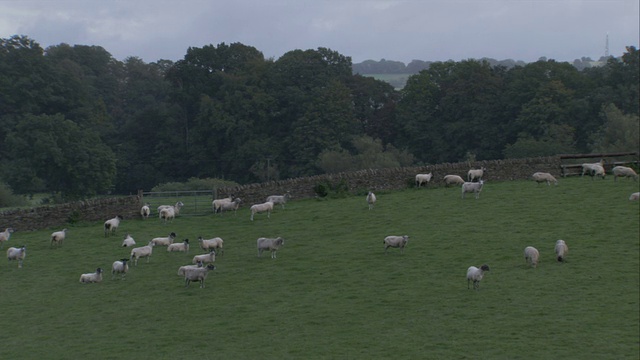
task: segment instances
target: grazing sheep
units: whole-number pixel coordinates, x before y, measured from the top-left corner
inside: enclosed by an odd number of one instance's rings
[[[18,262],[18,268],[22,268],[23,266],[23,261],[26,256],[26,246],[22,246],[18,248],[14,247],[12,247],[8,248],[7,253],[7,257],[9,261],[13,260],[17,260]]]
[[[431,181],[432,177],[432,173],[431,172],[427,174],[417,174],[415,177],[415,179],[416,187],[420,187],[423,183],[427,184]]]
[[[485,271],[490,271],[490,269],[488,265],[484,264],[479,268],[478,268],[474,266],[469,267],[467,271],[467,275],[466,275],[468,283],[468,290],[470,282],[473,282],[473,289],[475,290],[479,290],[479,283],[482,279]]]
[[[375,194],[373,192],[369,191],[367,196],[366,198],[366,202],[367,200],[369,210],[371,210],[374,206],[376,202],[377,199]]]
[[[464,184],[465,181],[460,176],[456,175],[446,175],[443,179],[445,182],[445,186],[448,186],[454,184],[460,184],[458,185]]]
[[[121,279],[125,280],[124,279],[129,269],[129,267],[127,263],[130,259],[124,258],[114,262],[112,265],[112,281],[117,273],[121,274]]]
[[[148,245],[140,247],[134,248],[132,249],[130,257],[130,260],[135,258],[135,266],[137,266],[138,260],[140,258],[146,257],[147,259],[147,263],[148,263],[152,254],[153,246],[154,246],[151,240],[148,244]]]
[[[102,277],[103,269],[101,268],[97,268],[95,273],[87,273],[81,274],[79,282],[82,283],[98,283],[102,281]]]
[[[159,237],[153,238],[150,242],[155,246],[168,246],[173,243],[174,240],[177,235],[173,232],[172,232],[166,237]]]
[[[271,251],[271,257],[272,259],[276,258],[276,253],[279,248],[284,245],[284,239],[280,237],[274,238],[266,238],[262,237],[257,239],[257,243],[258,257],[261,257],[262,252],[265,250]]]
[[[115,234],[119,226],[120,222],[123,218],[121,215],[117,215],[117,216],[113,218],[106,221],[105,220],[104,227],[104,231],[105,237]]]
[[[288,192],[283,195],[272,195],[267,197],[266,202],[271,202],[275,204],[273,205],[280,204],[283,210],[285,208],[285,204],[291,197],[292,196]]]
[[[0,247],[3,248],[4,248],[4,243],[8,241],[10,239],[11,235],[14,231],[12,228],[6,228],[5,231],[1,232],[0,233]]]
[[[539,184],[543,182],[546,182],[549,187],[551,182],[554,182],[555,185],[558,185],[558,182],[555,177],[550,174],[551,173],[543,172],[537,172],[532,175],[533,180],[537,183]]]
[[[566,254],[567,254],[569,249],[568,248],[564,240],[557,240],[555,246],[555,248],[556,258],[558,262],[562,262],[565,261]]]
[[[167,221],[171,222],[175,219],[176,215],[175,208],[171,207],[166,207],[168,208],[163,208],[159,213],[159,217],[163,222],[166,225]]]
[[[188,253],[189,249],[189,239],[184,239],[182,243],[173,243],[168,246],[167,249],[168,252],[183,252]]]
[[[254,219],[254,214],[258,213],[267,212],[268,216],[269,219],[270,217],[270,212],[274,210],[273,209],[274,203],[268,201],[264,203],[252,205],[250,209],[251,211],[251,221],[255,220]]]
[[[535,248],[531,246],[527,246],[524,250],[525,262],[526,260],[527,264],[533,266],[534,268],[538,266],[537,265],[539,261],[539,251]]]
[[[478,180],[478,181],[482,180],[485,171],[487,171],[488,170],[484,167],[479,168],[481,169],[472,169],[468,171],[467,177],[467,181],[469,182],[473,182],[474,180]]]
[[[150,208],[148,203],[147,203],[141,207],[140,213],[142,218],[147,220],[150,215]]]
[[[632,193],[629,198],[630,201],[638,201],[640,198],[640,192],[634,192],[636,193]]]
[[[223,213],[221,212],[228,211],[234,211],[234,215],[236,215],[241,202],[241,198],[235,198],[232,202],[228,202],[222,203],[219,205],[218,212]]]
[[[614,177],[614,181],[617,181],[617,177],[628,177],[631,179],[638,180],[638,174],[632,168],[624,166],[615,166],[612,170],[613,175]]]
[[[220,212],[220,207],[221,209],[222,204],[229,203],[231,203],[233,200],[233,195],[226,198],[216,199],[215,198],[212,202],[212,208],[214,213],[216,213]]]
[[[127,233],[123,240],[122,247],[131,247],[135,245],[136,243],[134,239]]]
[[[66,228],[60,231],[54,232],[51,234],[50,245],[52,247],[55,243],[56,245],[57,246],[62,245],[63,241],[65,240],[66,236],[67,229]]]
[[[407,244],[409,239],[408,235],[403,235],[405,236],[388,236],[384,238],[383,243],[385,246],[385,254],[386,254],[389,247],[398,248],[400,248],[401,254],[402,254]]]
[[[481,180],[478,182],[464,182],[462,186],[462,199],[466,198],[465,197],[465,193],[475,193],[475,198],[478,199],[483,187],[484,182],[485,181]]]
[[[187,270],[192,269],[204,267],[202,262],[200,262],[195,265],[186,265],[179,267],[178,271],[178,275],[184,277]]]
[[[212,249],[210,252],[206,254],[196,255],[192,260],[192,264],[203,263],[203,264],[216,262],[215,261],[216,252]]]
[[[606,174],[604,168],[604,160],[599,161],[601,162],[595,163],[583,163],[582,166],[582,171],[581,178],[585,173],[589,175],[592,179],[597,176],[601,176],[604,181]]]
[[[178,216],[180,212],[180,210],[184,205],[185,204],[180,201],[179,201],[174,205],[162,205],[158,206],[157,210],[159,214],[163,209],[169,208],[172,208],[174,211],[175,216]]]
[[[199,237],[198,240],[201,248],[206,251],[207,250],[216,250],[217,253],[218,251],[222,257],[224,254],[223,244],[224,242],[222,238],[218,237],[217,237],[210,239],[204,239],[201,237]]]
[[[185,269],[185,287],[189,287],[191,281],[200,281],[200,289],[205,287],[204,283],[207,276],[208,272],[216,268],[214,265],[210,264],[208,266],[190,269]]]

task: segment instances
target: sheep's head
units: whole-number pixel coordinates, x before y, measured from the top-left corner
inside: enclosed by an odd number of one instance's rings
[[[488,265],[487,264],[483,264],[481,267],[481,270],[484,271],[490,271],[490,269]]]

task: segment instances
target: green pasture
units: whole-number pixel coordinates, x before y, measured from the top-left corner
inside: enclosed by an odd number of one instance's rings
[[[565,359],[640,359],[640,302],[639,203],[627,200],[630,194],[639,190],[638,182],[568,178],[555,187],[529,181],[487,182],[479,199],[461,199],[460,188],[424,188],[377,194],[378,202],[369,212],[364,195],[338,199],[294,200],[268,216],[259,213],[251,223],[247,204],[234,214],[179,217],[166,226],[157,219],[124,219],[116,237],[104,238],[102,223],[75,224],[34,232],[16,231],[5,247],[27,244],[27,257],[21,270],[15,262],[0,263],[1,359]],[[124,279],[111,280],[111,262],[129,255],[129,250],[119,246],[128,231],[141,246],[154,237],[176,232],[179,240],[190,238],[192,245],[189,254],[167,252],[165,247],[156,248],[149,263],[143,260]],[[210,273],[203,290],[195,282],[187,289],[176,270],[202,251],[197,246],[198,235],[207,238],[219,236],[225,240],[225,254],[216,258],[217,269]],[[257,237],[285,237],[285,245],[272,260],[268,254],[257,258],[256,241]],[[476,291],[467,289],[466,269],[486,263],[491,268]],[[386,235],[410,235],[404,255],[394,248],[384,255],[383,239]],[[79,284],[79,274],[94,271],[98,266],[107,269],[102,284]],[[542,261],[536,269],[525,266],[523,249],[530,245],[539,249]],[[564,239],[569,247],[568,262],[556,263],[553,252],[555,240]],[[49,234],[68,226],[68,237],[61,248],[49,248]]]

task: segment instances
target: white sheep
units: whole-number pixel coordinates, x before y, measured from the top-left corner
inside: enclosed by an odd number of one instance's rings
[[[366,202],[367,200],[369,210],[371,210],[374,206],[377,200],[376,196],[373,192],[369,191],[367,196],[366,198]]]
[[[257,243],[258,257],[260,257],[263,251],[267,250],[271,251],[271,257],[272,259],[276,258],[276,253],[279,248],[284,245],[284,239],[280,237],[274,238],[266,238],[262,237],[257,239]]]
[[[270,202],[274,203],[274,205],[278,204],[282,205],[281,206],[283,210],[285,208],[285,204],[291,197],[292,196],[288,192],[283,195],[273,195],[269,196],[266,198],[266,202]]]
[[[191,281],[200,281],[200,289],[205,287],[204,283],[207,276],[208,272],[216,268],[214,265],[210,264],[208,266],[204,267],[186,269],[184,277],[185,277],[185,287],[189,287]]]
[[[431,181],[432,177],[433,176],[431,172],[427,174],[417,174],[415,177],[415,179],[416,187],[420,187],[423,183],[427,184]]]
[[[140,213],[142,218],[147,220],[150,215],[150,208],[148,203],[147,203],[141,207]]]
[[[487,171],[488,170],[484,167],[479,168],[481,169],[473,169],[469,170],[467,176],[467,180],[468,182],[472,182],[475,180],[482,180],[485,171]]]
[[[119,226],[120,222],[123,218],[121,215],[117,215],[117,216],[113,218],[106,221],[105,220],[104,227],[104,231],[105,237],[115,234]]]
[[[167,249],[168,252],[183,252],[188,253],[189,249],[189,239],[184,239],[182,243],[173,243],[168,246]]]
[[[270,217],[270,212],[273,211],[274,203],[269,201],[261,204],[256,204],[252,205],[250,209],[251,211],[251,221],[255,220],[254,219],[254,214],[258,213],[267,212],[268,216],[269,219]]]
[[[534,268],[538,266],[537,265],[539,261],[539,251],[535,248],[531,246],[527,246],[524,250],[525,262],[526,260],[527,264],[533,266]]]
[[[136,244],[135,240],[131,237],[131,235],[127,233],[123,240],[122,247],[131,247],[135,245]]]
[[[604,168],[604,160],[600,160],[600,162],[596,163],[583,163],[582,166],[582,172],[581,177],[585,175],[585,173],[592,177],[592,181],[594,176],[601,176],[604,181],[604,179],[606,174]]]
[[[212,250],[208,253],[194,256],[192,260],[192,264],[203,263],[203,264],[216,262],[215,261],[216,251]]]
[[[384,238],[383,243],[385,246],[385,254],[386,254],[389,247],[398,248],[400,248],[401,254],[402,254],[408,242],[409,236],[407,235],[403,235],[405,236],[388,236]]]
[[[564,261],[569,249],[564,240],[557,240],[555,246],[555,252],[557,261],[562,262]]]
[[[228,211],[234,211],[234,215],[236,215],[241,202],[241,198],[236,198],[231,202],[226,202],[219,204],[218,212],[223,213],[221,212]]]
[[[7,253],[7,257],[9,261],[13,260],[17,260],[18,262],[18,268],[22,268],[23,266],[23,261],[26,256],[26,246],[22,246],[18,248],[14,247],[12,247],[8,248]]]
[[[62,244],[66,237],[67,229],[62,229],[64,230],[53,232],[51,235],[50,242],[50,246],[52,246],[56,243],[56,246],[62,245]]]
[[[169,208],[171,208],[174,210],[175,216],[178,216],[180,212],[180,210],[184,205],[185,204],[180,201],[179,201],[174,205],[162,205],[158,206],[157,210],[159,214],[163,209]]]
[[[443,179],[445,183],[445,186],[448,186],[454,184],[458,184],[460,185],[465,183],[463,182],[465,182],[463,178],[457,175],[446,175]]]
[[[226,198],[216,199],[215,198],[212,202],[212,208],[214,213],[216,213],[220,212],[221,205],[225,203],[231,203],[233,200],[233,195]]]
[[[192,269],[203,267],[203,263],[201,262],[200,262],[195,265],[186,265],[179,267],[177,275],[184,277],[187,270]]]
[[[629,198],[630,201],[638,201],[640,198],[640,192],[634,192],[636,193],[632,193]]]
[[[479,290],[479,283],[482,279],[484,276],[484,272],[486,271],[490,271],[490,269],[488,265],[487,264],[483,264],[480,268],[478,268],[474,266],[469,267],[467,271],[467,276],[466,274],[468,285],[468,290],[469,288],[470,282],[473,282],[473,289],[478,290]]]
[[[0,247],[3,248],[4,248],[4,243],[10,240],[11,234],[15,231],[11,228],[6,228],[5,231],[1,232],[0,233]]]
[[[154,244],[150,241],[148,245],[140,247],[134,248],[131,251],[130,260],[134,259],[135,257],[135,266],[137,266],[138,260],[140,258],[146,257],[147,259],[147,263],[148,263],[152,254]]]
[[[485,181],[481,180],[478,182],[464,182],[462,186],[462,199],[466,198],[465,197],[465,193],[475,193],[475,198],[478,199],[483,187],[484,182]]]
[[[532,179],[535,181],[539,184],[543,182],[546,182],[549,187],[551,182],[554,182],[555,185],[558,185],[558,182],[554,176],[547,172],[537,172],[532,175]]]
[[[111,269],[112,277],[112,281],[114,278],[116,273],[117,274],[121,274],[121,279],[125,280],[124,279],[129,269],[128,263],[129,259],[125,258],[113,262],[112,267],[112,271]]]
[[[168,207],[160,210],[159,214],[159,217],[163,222],[166,225],[167,221],[171,222],[175,219],[176,215],[175,208],[173,207]]]
[[[615,166],[612,170],[613,175],[614,177],[614,181],[617,181],[617,177],[628,177],[631,179],[638,180],[638,174],[632,168],[624,166]]]
[[[224,242],[222,238],[218,237],[217,237],[210,239],[204,239],[200,236],[198,239],[200,247],[204,250],[216,250],[216,254],[217,253],[219,252],[222,257],[224,254],[223,244]]]
[[[82,283],[98,283],[102,281],[102,277],[103,269],[101,268],[97,268],[95,273],[87,273],[81,274],[79,282]]]
[[[173,232],[172,232],[166,237],[159,237],[153,238],[150,242],[155,246],[168,246],[173,243],[174,240],[177,235]]]

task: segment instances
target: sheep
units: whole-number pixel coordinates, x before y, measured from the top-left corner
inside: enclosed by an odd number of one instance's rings
[[[640,198],[640,192],[634,192],[636,193],[632,193],[629,198],[630,201],[638,201]]]
[[[117,215],[117,216],[113,218],[106,221],[105,220],[104,227],[104,233],[105,237],[115,234],[119,226],[120,222],[123,218],[121,215]]]
[[[163,209],[170,208],[174,209],[175,216],[179,215],[180,211],[180,210],[184,205],[185,204],[180,201],[179,201],[174,205],[159,205],[157,209],[158,213],[160,213]]]
[[[208,253],[194,256],[192,260],[192,264],[203,263],[203,264],[216,262],[215,261],[216,251],[212,250]]]
[[[175,219],[176,215],[175,208],[173,207],[168,207],[160,210],[159,215],[159,217],[163,222],[166,225],[167,221],[171,222]]]
[[[490,269],[488,265],[487,264],[483,264],[480,268],[478,268],[474,266],[469,267],[467,271],[467,276],[466,274],[468,285],[468,290],[470,282],[473,282],[473,289],[475,290],[479,290],[479,283],[482,279],[485,271],[490,271]]]
[[[147,263],[148,263],[152,254],[153,246],[154,246],[153,242],[149,241],[148,245],[140,247],[134,248],[133,248],[131,252],[130,259],[131,260],[135,258],[135,266],[137,266],[138,260],[139,258],[146,257],[147,259]]]
[[[555,185],[558,185],[558,182],[555,177],[550,174],[551,173],[543,172],[537,172],[532,175],[532,179],[538,184],[543,183],[541,182],[546,182],[549,187],[551,182],[554,182]]]
[[[187,271],[190,269],[200,268],[203,267],[203,263],[201,262],[199,262],[195,265],[186,265],[179,267],[178,271],[178,275],[184,277]]]
[[[569,249],[568,248],[564,240],[557,240],[555,246],[555,248],[556,258],[558,262],[564,262]]]
[[[185,287],[189,287],[191,281],[200,281],[200,289],[205,287],[204,283],[206,278],[209,271],[216,269],[215,265],[210,264],[205,267],[194,268],[185,270]]]
[[[627,177],[635,179],[633,180],[638,180],[638,174],[632,168],[624,166],[615,166],[612,170],[613,175],[614,177],[614,181],[617,181],[617,177]]]
[[[87,273],[81,274],[79,282],[82,283],[98,283],[102,281],[102,277],[103,269],[99,267],[98,267],[94,273]]]
[[[130,259],[124,258],[114,262],[112,265],[112,281],[117,273],[121,274],[121,278],[123,281],[129,269],[129,267],[127,263]]]
[[[183,252],[188,253],[189,249],[189,239],[184,239],[182,243],[173,243],[168,246],[167,249],[168,252]]]
[[[267,197],[266,202],[271,202],[275,204],[273,205],[280,204],[283,210],[285,208],[285,204],[291,197],[292,196],[288,192],[283,195],[272,195]]]
[[[212,208],[214,213],[216,213],[220,212],[221,205],[225,203],[229,203],[233,201],[233,195],[230,196],[226,198],[216,199],[215,198],[212,202]]]
[[[62,245],[63,241],[65,240],[66,236],[67,229],[62,229],[64,230],[53,232],[51,235],[50,242],[50,246],[52,246],[56,243],[56,246]]]
[[[460,176],[456,175],[446,175],[443,179],[445,182],[445,186],[448,186],[454,184],[460,184],[458,185],[464,184],[465,181]]]
[[[159,237],[153,238],[150,242],[155,246],[168,246],[173,243],[174,240],[177,235],[173,232],[172,232],[166,237]]]
[[[5,231],[1,232],[0,233],[0,247],[3,248],[4,248],[4,243],[10,240],[11,234],[15,231],[11,228],[6,228]]]
[[[217,237],[210,239],[204,239],[200,236],[198,239],[200,246],[203,250],[215,250],[220,253],[221,256],[225,255],[224,254],[223,244],[224,242],[222,238],[218,237]]]
[[[24,246],[18,247],[20,248],[12,247],[8,248],[7,253],[7,257],[9,261],[13,260],[17,260],[18,262],[18,268],[22,268],[23,266],[23,261],[26,256],[26,246],[22,245]]]
[[[420,187],[423,183],[427,184],[431,181],[432,177],[432,173],[431,172],[427,174],[417,174],[415,177],[415,179],[416,187]]]
[[[367,196],[366,198],[366,202],[367,200],[369,210],[371,210],[374,206],[376,202],[377,199],[375,194],[373,192],[369,191]]]
[[[604,181],[604,179],[606,174],[603,165],[604,167],[604,160],[600,160],[600,162],[596,163],[583,163],[582,166],[582,170],[581,177],[585,175],[585,173],[592,177],[592,181],[594,176],[601,176]]]
[[[255,220],[254,219],[254,214],[258,213],[267,212],[268,216],[269,219],[270,217],[270,212],[274,210],[273,209],[274,203],[269,201],[266,202],[261,204],[256,204],[252,205],[250,209],[251,211],[251,221]]]
[[[467,181],[469,182],[473,182],[474,180],[478,180],[478,181],[482,180],[485,171],[487,171],[488,170],[484,167],[479,168],[481,169],[472,169],[468,171],[467,177]]]
[[[465,197],[465,193],[471,193],[471,192],[475,193],[475,198],[478,199],[483,187],[484,182],[485,181],[481,180],[478,182],[464,182],[462,186],[462,199],[466,198]]]
[[[402,254],[407,244],[409,239],[408,235],[403,235],[405,236],[388,236],[384,238],[383,243],[385,246],[385,254],[387,254],[388,247],[399,248],[401,249],[401,254]]]
[[[218,212],[230,211],[234,211],[234,215],[236,215],[241,202],[241,198],[236,198],[231,202],[229,202],[221,203],[219,207]]]
[[[533,266],[534,268],[538,266],[537,265],[539,261],[539,251],[535,248],[531,246],[527,246],[524,250],[525,262],[526,260],[527,264]]]
[[[150,208],[148,203],[147,203],[141,207],[140,213],[142,218],[147,220],[150,215]]]
[[[122,245],[122,247],[131,247],[135,245],[136,244],[135,240],[131,237],[131,235],[127,233],[124,238]]]
[[[284,245],[284,239],[280,237],[274,238],[266,238],[262,237],[257,239],[257,243],[258,257],[261,257],[262,252],[265,250],[271,250],[271,258],[274,259],[276,258],[276,253],[279,248]]]

